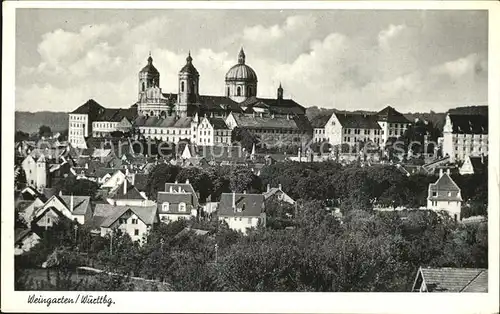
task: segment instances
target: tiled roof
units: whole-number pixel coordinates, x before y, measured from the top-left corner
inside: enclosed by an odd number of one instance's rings
[[[177,238],[183,235],[187,234],[192,233],[197,236],[201,236],[206,235],[210,232],[208,230],[196,229],[188,227],[187,227],[182,230],[176,235],[175,234],[175,238]]]
[[[335,113],[336,116],[343,128],[347,128],[370,129],[380,129],[380,126],[377,121],[377,116],[373,115],[366,114],[350,113]]]
[[[264,128],[271,129],[283,129],[296,130],[300,129],[295,120],[280,116],[274,116],[274,117],[267,115],[262,117],[257,115],[247,114],[233,114],[233,116],[236,121],[238,127],[247,128],[256,128],[260,129]]]
[[[426,285],[428,292],[487,292],[487,269],[469,268],[449,268],[445,267],[443,268],[420,268],[419,271]]]
[[[488,158],[487,156],[483,157],[473,156],[475,157],[470,156],[471,163],[475,173],[477,173],[486,172],[488,167]]]
[[[213,128],[217,130],[224,129],[228,129],[228,127],[224,120],[225,119],[219,118],[208,118],[208,119],[210,123],[213,127]]]
[[[156,205],[152,206],[143,207],[139,206],[115,206],[115,211],[110,214],[102,223],[101,226],[106,228],[111,226],[114,222],[130,210],[132,212],[138,216],[140,220],[141,220],[147,225],[152,225],[156,220],[157,209]]]
[[[146,117],[148,116],[138,116],[134,121],[134,125],[139,127],[143,126],[144,127],[172,128],[190,128],[192,120],[192,117],[182,117],[178,118],[173,116],[169,116],[164,118],[160,118],[155,116]]]
[[[73,111],[72,114],[86,114],[88,115],[89,121],[95,121],[105,110],[105,108],[92,99],[91,99]]]
[[[189,193],[176,193],[162,192],[158,192],[157,200],[158,212],[166,214],[179,214],[190,215],[192,209],[197,208],[197,196]],[[186,207],[186,211],[179,211],[179,203],[185,203]],[[170,203],[169,204],[169,210],[164,212],[162,204],[166,202]]]
[[[137,114],[137,110],[134,108],[105,108],[103,112],[97,117],[96,116],[97,121],[116,122],[120,122],[123,118],[127,118],[130,122],[134,120],[136,118]]]
[[[90,206],[90,197],[88,196],[78,196],[74,195],[73,198],[73,209],[72,213],[78,215],[83,215],[89,210]],[[71,210],[70,205],[71,207],[71,196],[69,195],[63,195],[58,197],[63,201],[67,208]]]
[[[241,110],[238,104],[230,98],[222,96],[204,95],[200,95],[199,101],[203,107],[209,110],[217,111],[220,110],[225,111],[229,110],[234,111],[239,111]]]
[[[488,134],[488,116],[480,115],[461,115],[449,114],[453,129],[453,133],[466,134]]]
[[[315,117],[311,120],[311,124],[313,128],[324,128],[331,117],[331,113],[330,115],[319,115]]]
[[[379,112],[378,111],[377,116],[379,121],[383,121],[391,123],[410,123],[410,121],[402,114],[390,106],[388,106]]]
[[[451,109],[447,112],[450,114],[463,115],[481,115],[488,116],[488,106],[468,106],[466,107],[460,107]]]
[[[109,197],[113,199],[118,199],[139,200],[145,200],[146,198],[142,195],[141,194],[135,186],[133,186],[131,182],[127,180],[127,189],[125,194],[124,191],[124,187],[125,181],[123,181],[120,185],[110,192],[110,193]]]
[[[297,103],[291,99],[260,98],[254,96],[248,98],[239,104],[239,105],[243,107],[247,107],[245,112],[250,113],[254,112],[253,107],[259,107],[268,109],[270,113],[283,114],[290,114],[305,115],[305,108]]]
[[[460,195],[460,189],[448,174],[444,173],[436,182],[429,185],[429,190],[430,194],[428,199],[432,201],[461,201],[462,199]],[[436,195],[434,196],[434,192]]]
[[[146,189],[147,184],[148,180],[148,176],[147,174],[137,173],[138,174],[134,174],[134,186],[140,191],[145,191]]]
[[[253,217],[257,217],[264,212],[264,196],[261,194],[254,194],[234,193],[236,209],[236,212],[233,208],[233,193],[222,193],[218,209],[218,215],[221,216]]]

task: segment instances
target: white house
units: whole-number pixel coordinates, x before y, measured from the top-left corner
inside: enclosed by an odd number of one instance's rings
[[[36,211],[31,222],[31,225],[35,224],[41,227],[52,227],[55,223],[56,225],[63,216],[72,221],[76,221],[81,224],[83,224],[92,217],[92,210],[90,204],[90,196],[58,195],[54,195],[49,198],[45,204]]]
[[[165,183],[165,191],[159,191],[157,197],[158,211],[160,220],[164,222],[175,221],[181,219],[189,219],[192,217],[196,217],[198,213],[199,200],[197,195],[189,181],[187,179],[186,183]]]
[[[438,180],[434,183],[429,184],[427,203],[427,208],[437,211],[445,210],[456,220],[461,220],[460,214],[461,212],[461,206],[462,202],[461,191],[457,184],[451,179],[449,169],[445,174],[441,168]]]
[[[206,116],[201,119],[197,130],[198,135],[196,139],[193,139],[193,142],[202,145],[206,146],[221,145],[230,145],[231,141],[231,130],[226,123],[223,118],[215,117],[206,117]]]
[[[247,234],[247,229],[251,228],[255,228],[261,224],[265,226],[266,222],[264,195],[258,194],[234,193],[222,193],[218,209],[218,213],[219,221],[225,221],[231,229]]]
[[[449,156],[452,162],[463,161],[469,156],[475,156],[488,155],[488,107],[485,107],[484,112],[479,114],[472,114],[461,108],[451,109],[446,117],[445,124],[443,128],[443,146],[442,150],[444,156]]]
[[[269,184],[268,183],[266,192],[263,193],[266,202],[267,201],[271,199],[276,198],[280,201],[288,203],[293,205],[296,202],[291,197],[282,190],[282,186],[280,183],[277,188],[271,188]]]
[[[152,206],[142,206],[138,207],[134,206],[116,206],[112,212],[104,220],[100,225],[101,235],[103,237],[109,234],[113,235],[114,230],[118,229],[129,235],[133,241],[139,241],[141,244],[144,243],[149,232],[153,225],[159,221],[156,204]]]
[[[33,187],[40,191],[47,186],[47,180],[48,174],[46,158],[43,154],[36,155],[32,153],[26,157],[23,161],[21,165],[26,175],[26,181],[28,185]]]
[[[109,193],[106,199],[109,204],[119,206],[151,206],[155,203],[151,200],[148,200],[144,192],[140,192],[128,179],[122,181],[122,183],[112,190]]]

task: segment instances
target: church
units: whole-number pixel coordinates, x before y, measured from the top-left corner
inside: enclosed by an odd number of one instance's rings
[[[138,73],[138,100],[132,107],[127,109],[108,109],[91,100],[69,114],[69,142],[76,147],[85,147],[85,137],[104,137],[115,131],[133,131],[147,138],[176,143],[182,140],[188,140],[194,144],[207,146],[218,145],[230,145],[232,129],[236,127],[245,128],[258,135],[266,134],[279,137],[282,144],[289,144],[293,141],[307,140],[312,137],[312,128],[305,114],[305,108],[291,99],[284,99],[281,83],[277,91],[276,98],[265,98],[257,97],[258,87],[257,73],[246,62],[246,56],[243,48],[239,51],[237,63],[229,69],[225,77],[225,96],[200,95],[199,90],[200,75],[189,52],[186,63],[179,71],[177,93],[164,93],[160,87],[160,73],[155,67],[151,55],[147,58],[147,63]]]

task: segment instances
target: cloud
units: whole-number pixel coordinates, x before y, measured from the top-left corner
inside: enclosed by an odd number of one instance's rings
[[[304,106],[336,107],[340,109],[381,108],[389,102],[401,110],[416,110],[415,103],[425,104],[424,108],[438,110],[443,104],[486,101],[487,87],[487,56],[485,47],[467,53],[427,58],[422,57],[430,45],[422,29],[405,22],[382,23],[370,32],[350,33],[338,31],[333,27],[331,32],[325,32],[325,26],[318,32],[318,23],[332,23],[312,14],[294,14],[271,24],[250,21],[243,27],[220,33],[220,41],[182,47],[185,33],[175,38],[183,26],[170,18],[159,16],[134,25],[126,23],[103,23],[84,26],[73,31],[58,29],[43,34],[37,47],[39,62],[33,67],[21,66],[16,77],[16,109],[21,110],[45,110],[70,111],[91,98],[108,107],[128,107],[137,100],[137,73],[145,64],[150,51],[153,57],[155,66],[161,73],[160,87],[166,92],[176,93],[178,88],[178,73],[186,61],[189,48],[200,75],[200,93],[215,95],[224,95],[224,77],[229,68],[236,63],[240,42],[244,45],[248,64],[256,71],[259,79],[258,95],[262,97],[275,97],[279,82],[283,84],[285,97],[291,97]],[[431,42],[437,41],[435,32]]]
[[[406,25],[395,25],[391,24],[387,29],[383,29],[378,35],[378,40],[379,46],[383,48],[384,49],[389,49],[391,40],[392,40],[398,37],[401,33],[405,31],[406,27]]]

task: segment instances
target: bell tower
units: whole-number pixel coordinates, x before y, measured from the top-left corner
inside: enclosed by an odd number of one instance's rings
[[[153,59],[150,52],[147,62],[147,64],[139,73],[138,88],[139,102],[144,97],[148,88],[155,86],[159,86],[160,82],[160,74],[153,64]]]
[[[178,98],[176,109],[177,115],[182,116],[186,116],[188,109],[188,105],[198,103],[199,97],[199,74],[197,70],[192,63],[193,59],[189,53],[186,59],[186,65],[180,70],[179,75]]]

